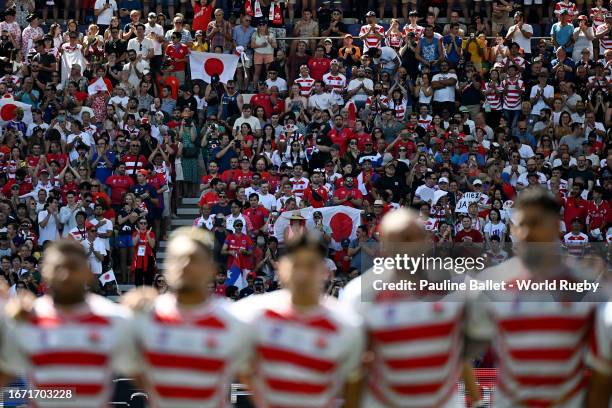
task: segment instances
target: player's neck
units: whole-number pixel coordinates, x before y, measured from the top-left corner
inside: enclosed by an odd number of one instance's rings
[[[85,293],[74,295],[75,296],[65,297],[57,296],[52,294],[53,304],[58,308],[66,311],[70,311],[71,309],[75,309],[82,305],[85,301]]]
[[[319,303],[319,299],[320,297],[318,293],[308,293],[305,291],[298,291],[300,292],[295,292],[291,294],[291,300],[292,304],[295,308],[299,310],[310,309],[317,306]]]
[[[202,290],[203,291],[190,291],[188,292],[184,291],[180,291],[176,293],[177,303],[182,306],[193,306],[198,305],[204,302],[208,299],[208,295],[206,291]]]

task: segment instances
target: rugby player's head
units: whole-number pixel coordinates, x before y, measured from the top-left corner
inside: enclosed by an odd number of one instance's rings
[[[382,220],[380,225],[381,237],[381,250],[384,256],[390,257],[408,252],[417,254],[421,254],[425,250],[428,236],[417,211],[402,207],[385,215]]]
[[[319,237],[312,234],[307,233],[305,234],[299,234],[285,242],[286,251],[286,255],[280,259],[278,269],[279,277],[282,283],[283,287],[287,288],[294,296],[302,297],[311,301],[317,300],[323,289],[324,283],[327,277],[327,269],[324,261],[326,256],[326,248],[323,246]]]
[[[528,189],[521,193],[515,204],[513,214],[512,233],[516,240],[520,242],[545,243],[550,243],[557,242],[560,232],[560,205],[553,195],[549,191],[542,188],[536,188],[532,189]]]
[[[166,278],[169,288],[177,293],[206,293],[207,283],[212,282],[215,277],[217,269],[213,258],[214,238],[209,232],[202,229],[189,227],[185,227],[178,229],[172,234],[168,244],[166,264],[167,262],[166,274]]]
[[[86,290],[86,285],[91,285],[94,281],[94,276],[89,266],[87,253],[81,244],[72,240],[63,239],[54,242],[45,249],[42,265],[42,275],[55,302],[61,304],[74,304],[82,302],[84,298]]]

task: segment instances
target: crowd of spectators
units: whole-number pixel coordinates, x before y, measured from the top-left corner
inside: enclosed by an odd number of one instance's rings
[[[43,293],[38,264],[44,245],[62,236],[80,240],[88,251],[93,271],[101,277],[111,269],[120,283],[164,285],[155,255],[185,197],[196,197],[201,212],[193,225],[215,232],[220,273],[210,290],[235,298],[275,288],[275,267],[283,241],[273,230],[280,213],[307,207],[348,206],[363,210],[356,236],[329,247],[330,293],[337,293],[344,281],[362,272],[361,260],[372,257],[382,215],[402,205],[418,209],[435,245],[469,242],[503,260],[507,255],[501,244],[511,241],[512,202],[524,189],[545,188],[553,192],[562,204],[560,240],[578,255],[591,243],[612,241],[612,148],[608,131],[611,122],[612,16],[602,1],[466,1],[399,1],[357,2],[248,0],[244,2],[183,0],[16,0],[8,1],[0,23],[0,94],[28,107],[1,108],[0,165],[0,271],[14,291],[21,288]],[[242,55],[233,80],[223,83],[214,75],[209,83],[190,79],[189,53],[193,51]],[[237,264],[250,283],[242,290],[226,284],[228,269]],[[315,210],[313,223],[324,241],[331,243],[333,232]],[[114,286],[104,278],[98,290],[111,294]],[[295,213],[290,228],[304,226],[303,217]]]

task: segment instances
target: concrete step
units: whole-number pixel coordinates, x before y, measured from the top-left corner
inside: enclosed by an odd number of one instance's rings
[[[173,219],[172,222],[172,227],[189,226],[190,226],[193,224],[194,220],[194,218],[180,218],[178,219]]]
[[[182,199],[182,204],[187,205],[197,205],[198,201],[199,201],[199,197],[190,197],[188,198],[186,197]]]
[[[186,215],[195,216],[199,215],[200,213],[199,209],[196,207],[182,207],[177,209],[177,214],[180,216]]]
[[[160,241],[158,244],[158,252],[159,252],[161,248],[166,248],[167,246],[167,241]]]

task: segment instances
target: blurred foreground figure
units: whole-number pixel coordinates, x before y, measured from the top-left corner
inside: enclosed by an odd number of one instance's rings
[[[237,319],[231,310],[232,304],[227,300],[216,297],[209,297],[208,284],[213,281],[217,270],[213,257],[214,240],[209,233],[201,229],[186,227],[174,232],[168,245],[166,279],[170,292],[159,296],[150,302],[146,301],[146,294],[142,296],[145,301],[131,303],[137,309],[131,329],[139,354],[133,356],[133,375],[140,379],[141,384],[157,408],[196,408],[225,406],[229,398],[229,384],[234,378],[234,374],[246,355],[247,325]],[[136,298],[146,292],[136,291]]]
[[[427,278],[426,271],[418,271],[413,275],[407,272],[393,269],[377,275],[370,271],[348,284],[341,299],[362,315],[368,332],[370,350],[373,354],[363,390],[356,386],[347,399],[352,405],[368,408],[405,407],[427,407],[434,408],[463,406],[457,394],[457,382],[462,374],[468,392],[473,399],[479,402],[480,397],[477,393],[470,364],[463,357],[463,329],[462,320],[466,304],[460,299],[446,299],[438,293],[423,291],[410,291],[374,290],[373,281],[380,278],[388,283],[409,279],[414,281]],[[404,207],[385,216],[381,224],[381,256],[392,258],[396,255],[421,255],[428,246],[428,237],[418,214]]]
[[[336,406],[336,400],[347,379],[360,364],[364,345],[359,317],[346,310],[332,297],[323,297],[323,288],[326,275],[325,252],[317,235],[299,235],[286,242],[287,254],[279,261],[278,272],[282,287],[286,289],[262,295],[254,295],[238,303],[242,315],[249,316],[255,372],[245,374],[247,382],[252,384],[256,406],[260,408],[283,407],[317,408]]]
[[[128,312],[122,307],[100,296],[88,293],[85,288],[93,283],[95,278],[87,261],[90,254],[77,242],[70,240],[61,240],[54,243],[45,251],[41,273],[49,289],[49,294],[35,300],[31,309],[21,311],[18,317],[7,320],[2,343],[2,371],[15,375],[28,374],[29,390],[52,390],[52,398],[40,398],[35,400],[36,406],[41,407],[82,408],[103,406],[110,398],[112,390],[111,377],[113,373],[125,373],[131,369],[127,365],[135,351],[130,346],[125,335],[128,325]]]
[[[586,406],[587,374],[585,359],[592,337],[595,303],[583,301],[577,293],[548,290],[519,291],[511,290],[502,293],[490,293],[482,296],[469,307],[467,322],[468,337],[473,340],[472,344],[493,345],[498,361],[498,382],[494,399],[496,407],[543,407],[578,408]],[[560,255],[559,230],[559,206],[554,197],[544,189],[532,189],[522,193],[515,205],[512,230],[517,256],[482,273],[480,279],[501,282],[531,281],[536,282],[548,282],[564,280],[576,281],[581,273],[566,265]]]

